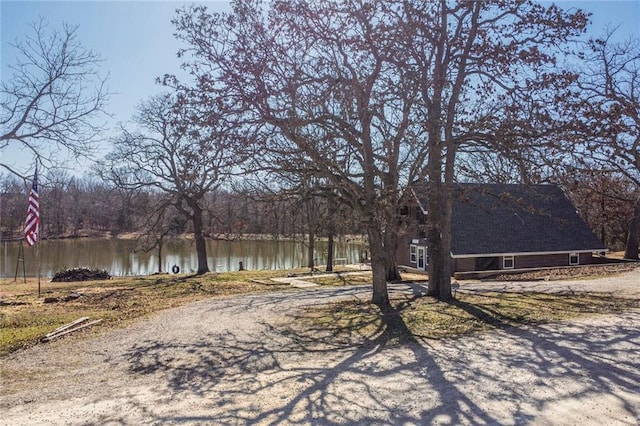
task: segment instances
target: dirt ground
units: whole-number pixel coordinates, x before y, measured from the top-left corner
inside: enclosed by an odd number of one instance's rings
[[[386,333],[358,345],[296,326],[296,314],[304,307],[341,298],[369,298],[370,286],[342,288],[324,288],[209,300],[171,309],[125,329],[111,331],[85,339],[63,339],[15,353],[1,359],[0,425],[66,424],[383,424],[432,424],[449,425],[480,424],[639,425],[640,421],[640,309],[620,315],[599,315],[568,322],[491,331],[447,340],[424,340],[398,345]],[[604,291],[624,297],[640,297],[640,269],[614,276],[566,281],[462,282],[459,291],[509,291],[528,290],[562,292]],[[393,285],[391,292],[424,291],[420,286]]]

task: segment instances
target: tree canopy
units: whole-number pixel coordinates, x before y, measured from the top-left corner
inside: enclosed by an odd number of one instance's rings
[[[313,171],[338,193],[341,199],[360,212],[368,236],[374,268],[373,302],[384,308],[388,306],[386,279],[393,268],[399,227],[398,213],[406,187],[417,180],[428,180],[429,196],[427,237],[430,251],[430,293],[445,299],[451,297],[449,270],[450,196],[448,192],[458,150],[463,146],[493,143],[499,133],[512,144],[517,139],[503,130],[514,127],[515,118],[524,124],[522,103],[535,108],[541,101],[539,93],[566,85],[574,77],[553,71],[559,47],[584,30],[587,20],[582,11],[566,12],[554,5],[517,1],[461,2],[443,1],[417,4],[401,1],[378,1],[338,0],[322,3],[303,1],[235,2],[231,13],[208,13],[205,7],[193,6],[179,10],[175,22],[178,37],[189,45],[182,53],[185,68],[195,77],[195,93],[219,99],[223,93],[227,102],[265,130],[259,144],[275,166]],[[528,126],[517,135],[523,138]]]

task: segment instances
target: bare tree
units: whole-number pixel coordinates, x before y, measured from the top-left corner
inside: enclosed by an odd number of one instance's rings
[[[0,177],[0,235],[3,240],[7,240],[16,238],[22,230],[24,223],[25,202],[26,198],[25,187],[24,183],[16,177],[10,174],[2,174]]]
[[[180,10],[175,21],[178,36],[191,46],[181,54],[192,55],[185,65],[199,80],[200,93],[223,94],[265,129],[263,163],[301,175],[311,174],[326,180],[341,202],[359,213],[370,244],[373,272],[373,302],[383,308],[389,307],[386,281],[394,272],[399,229],[398,215],[403,187],[417,180],[429,180],[428,235],[430,254],[430,294],[445,299],[451,298],[449,261],[451,201],[449,187],[453,180],[456,154],[463,145],[493,142],[501,121],[508,119],[504,105],[511,99],[515,104],[539,88],[534,82],[560,81],[556,77],[541,79],[554,62],[555,46],[583,30],[587,19],[581,12],[566,13],[557,7],[519,1],[456,2],[443,0],[435,2],[334,0],[328,3],[275,1],[264,7],[260,2],[236,2],[231,14],[208,14],[205,8],[196,7]]]
[[[14,74],[0,84],[0,152],[8,147],[17,147],[31,151],[41,164],[52,166],[62,159],[57,158],[61,151],[73,157],[88,156],[95,140],[103,129],[103,125],[95,121],[102,115],[109,95],[106,85],[106,78],[100,76],[98,69],[101,60],[98,55],[84,48],[77,38],[77,26],[64,25],[61,31],[50,29],[43,19],[31,25],[32,33],[23,40],[12,44],[18,55],[15,64],[9,67]],[[21,174],[9,164],[0,163],[2,167],[16,174]]]
[[[135,121],[140,128],[132,132],[124,128],[120,137],[113,141],[114,149],[106,158],[102,174],[122,188],[145,188],[167,194],[173,205],[192,223],[198,261],[197,274],[209,272],[203,224],[204,198],[207,193],[221,186],[235,172],[234,168],[243,161],[243,144],[220,112],[209,110],[204,118],[182,104],[177,104],[175,97],[168,95],[159,95],[142,104]]]
[[[613,169],[598,170],[593,168],[587,170],[576,167],[567,170],[564,176],[560,177],[560,182],[566,190],[573,204],[587,224],[606,246],[615,250],[625,247],[628,237],[630,222],[629,218],[633,216],[634,205],[640,192],[640,187],[627,177]]]
[[[327,182],[328,187],[335,192],[336,201],[358,212],[366,230],[371,250],[374,280],[372,302],[383,308],[388,308],[387,275],[389,267],[394,269],[398,232],[398,204],[401,182],[408,182],[407,164],[418,161],[424,150],[413,130],[410,118],[416,91],[411,78],[405,78],[392,57],[396,54],[393,34],[398,31],[397,19],[384,15],[383,3],[352,5],[333,1],[330,6],[301,1],[295,8],[288,1],[270,3],[271,12],[268,16],[257,3],[237,2],[233,13],[209,15],[204,8],[195,7],[182,10],[175,21],[179,36],[191,46],[192,61],[186,64],[199,79],[198,89],[205,94],[223,91],[257,123],[264,125],[263,151],[258,168],[269,171],[284,170],[294,176],[312,176]]]
[[[136,249],[143,252],[147,253],[153,250],[157,250],[158,264],[158,273],[163,273],[163,251],[165,244],[169,239],[174,238],[178,235],[185,224],[185,217],[179,213],[171,201],[171,197],[166,197],[165,194],[157,194],[156,200],[147,213],[141,217],[140,228],[141,232],[136,239]]]
[[[585,60],[580,79],[577,84],[578,103],[583,136],[587,142],[585,147],[591,161],[599,168],[610,169],[625,176],[640,187],[640,39],[634,38],[621,43],[613,41],[613,31],[608,31],[603,38],[590,40],[583,57]],[[640,235],[640,196],[635,201],[633,213],[629,219],[629,230],[624,258],[638,260]]]
[[[69,219],[78,207],[78,206],[71,204],[68,195],[71,178],[67,172],[62,170],[52,170],[46,176],[46,186],[42,184],[40,189],[41,203],[41,207],[47,214],[43,216],[43,223],[42,230],[46,229],[48,236],[62,236],[66,234],[69,226],[72,226],[73,221]]]
[[[551,129],[553,121],[547,112],[549,101],[542,95],[554,95],[558,88],[563,88],[572,81],[573,75],[566,75],[555,67],[556,57],[564,43],[583,31],[587,22],[585,14],[579,11],[568,13],[554,5],[546,6],[528,1],[502,1],[458,2],[442,0],[433,2],[406,3],[406,44],[412,59],[409,64],[414,70],[420,85],[419,89],[426,117],[424,124],[429,152],[425,173],[428,183],[426,189],[428,194],[426,235],[429,249],[429,293],[443,299],[451,298],[450,278],[451,218],[451,185],[455,179],[456,161],[459,152],[470,147],[487,146],[504,156],[525,141],[531,146],[542,147],[541,132],[532,131],[537,123],[544,123],[544,129]],[[522,114],[522,105],[534,105],[525,120],[512,111]]]

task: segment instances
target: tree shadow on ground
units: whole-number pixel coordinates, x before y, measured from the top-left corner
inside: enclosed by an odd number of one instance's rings
[[[500,329],[507,338],[519,342],[520,350],[515,353],[499,351],[479,351],[474,353],[475,363],[480,366],[495,363],[505,366],[505,371],[513,370],[534,372],[535,386],[523,388],[505,385],[497,396],[504,400],[517,401],[518,408],[540,413],[551,410],[558,400],[577,402],[604,395],[609,396],[609,404],[618,404],[631,416],[624,419],[609,419],[632,424],[640,419],[640,398],[629,400],[625,394],[638,395],[640,391],[640,358],[623,355],[640,352],[640,313],[637,309],[618,314],[620,319],[598,327],[591,327],[588,320],[559,321],[555,323],[514,326],[513,318],[485,306],[471,304],[455,299],[452,304],[480,320]],[[480,381],[495,381],[496,375],[487,372],[491,369],[476,368],[469,371],[468,376]],[[596,416],[606,413],[605,407],[598,407],[592,414]],[[579,307],[569,304],[567,309],[581,311]],[[570,409],[581,409],[579,403]],[[469,356],[461,353],[461,361]],[[528,393],[533,388],[538,394]],[[602,296],[613,296],[607,292]]]
[[[466,424],[527,423],[557,397],[578,399],[599,393],[638,392],[640,361],[629,357],[622,361],[616,360],[621,352],[640,348],[640,338],[637,326],[640,314],[631,315],[629,325],[613,324],[599,335],[591,333],[588,326],[549,327],[517,329],[506,327],[501,331],[438,342],[419,339],[412,335],[400,313],[425,293],[424,285],[414,284],[393,287],[411,295],[399,305],[381,316],[382,321],[352,324],[340,332],[324,327],[301,327],[300,310],[283,310],[282,321],[260,323],[253,331],[231,325],[225,332],[204,334],[199,340],[169,340],[158,337],[135,344],[125,355],[131,374],[158,378],[166,385],[157,392],[171,395],[172,402],[162,409],[138,407],[156,420],[164,422],[201,422],[247,424],[309,424],[403,424]],[[265,308],[287,300],[291,293],[248,298],[243,309]],[[330,301],[340,290],[305,294],[308,300]],[[458,307],[486,321],[489,316],[477,307],[456,301]],[[187,413],[169,408],[176,400],[199,408]],[[639,409],[619,395],[615,397],[631,413]],[[579,385],[557,389],[568,380],[575,380]],[[520,381],[518,374],[533,374],[530,382]],[[343,291],[342,296],[356,295],[355,290]],[[212,306],[210,315],[220,314],[220,309]]]
[[[306,423],[341,424],[345,422],[363,424],[429,423],[441,415],[448,415],[453,423],[463,423],[470,418],[483,424],[497,421],[474,404],[468,396],[457,392],[455,387],[448,387],[444,396],[436,385],[424,396],[430,400],[422,408],[421,403],[410,409],[397,404],[394,392],[419,392],[430,383],[446,385],[444,374],[426,346],[414,340],[399,312],[426,292],[423,286],[405,284],[403,290],[414,294],[397,308],[381,315],[382,321],[375,324],[363,323],[348,331],[339,333],[322,327],[300,327],[301,312],[290,312],[281,324],[260,324],[260,333],[246,333],[235,330],[203,336],[200,342],[182,342],[151,339],[133,346],[126,354],[131,374],[163,377],[170,393],[206,402],[205,414],[193,418],[189,416],[159,414],[158,420],[176,422],[198,421],[248,423]],[[449,407],[451,401],[457,401],[469,409],[470,413],[458,416]],[[257,297],[245,302],[252,307],[263,305],[265,298]],[[275,300],[286,295],[274,295],[269,298],[271,304]],[[312,297],[317,300],[323,292],[315,292]],[[343,295],[355,292],[349,289]]]

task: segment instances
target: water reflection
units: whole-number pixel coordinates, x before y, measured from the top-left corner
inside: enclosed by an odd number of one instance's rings
[[[39,242],[39,248],[23,245],[24,255],[24,263],[19,258],[20,242],[3,242],[0,247],[1,253],[0,259],[3,278],[21,277],[24,269],[28,277],[37,276],[36,250],[40,250],[41,268],[42,277],[52,277],[56,271],[67,268],[82,267],[105,269],[113,276],[125,276],[146,275],[158,272],[158,259],[156,251],[149,253],[135,251],[134,241],[111,239],[80,239],[78,240],[56,240]],[[209,269],[219,272],[233,271],[238,270],[241,260],[247,270],[270,269],[285,269],[306,266],[307,248],[303,242],[289,241],[259,240],[255,241],[207,241]],[[197,268],[197,258],[193,242],[181,240],[168,242],[163,248],[162,270],[168,272],[175,264],[184,273],[194,272]],[[351,263],[357,262],[364,247],[361,243],[345,242],[336,242],[334,258]],[[325,265],[327,254],[326,243],[317,242],[315,254],[316,264]]]

